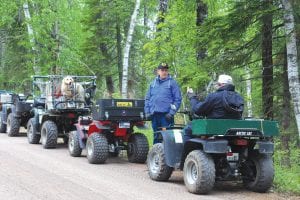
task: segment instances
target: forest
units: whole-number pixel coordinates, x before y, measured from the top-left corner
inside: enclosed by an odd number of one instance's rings
[[[276,144],[274,157],[275,169],[274,190],[300,194],[300,77],[298,72],[300,65],[300,4],[298,0],[134,0],[1,0],[0,9],[0,89],[11,90],[25,94],[30,92],[32,75],[60,74],[65,75],[97,75],[97,97],[114,98],[138,98],[143,99],[151,81],[155,76],[155,69],[160,62],[167,62],[170,67],[170,72],[177,80],[184,96],[188,86],[194,88],[198,93],[205,95],[213,90],[211,86],[219,74],[230,74],[233,78],[237,91],[241,93],[245,100],[245,108],[244,117],[253,117],[278,121],[280,128],[280,136],[273,138]],[[183,105],[189,105],[185,97]]]

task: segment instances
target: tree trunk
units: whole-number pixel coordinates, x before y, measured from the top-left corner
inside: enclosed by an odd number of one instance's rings
[[[247,117],[253,117],[253,114],[252,109],[253,111],[252,104],[252,89],[251,78],[251,74],[248,67],[245,68],[246,76],[246,86],[247,102]]]
[[[284,16],[285,30],[286,38],[287,60],[288,75],[289,83],[289,88],[294,108],[299,137],[300,137],[300,94],[298,66],[297,59],[297,46],[296,42],[295,23],[293,12],[291,4],[289,0],[282,0],[283,7],[284,11]]]
[[[269,119],[273,119],[273,87],[272,89],[273,83],[273,69],[272,48],[272,18],[273,20],[272,14],[265,14],[265,16],[263,16],[262,37],[262,88],[263,110],[264,118]],[[266,5],[267,9],[272,3],[272,0],[266,0]]]
[[[128,74],[129,56],[132,39],[132,37],[136,23],[136,19],[139,11],[140,5],[140,0],[136,0],[134,11],[131,17],[130,25],[125,45],[124,55],[123,60],[123,67],[122,86],[122,98],[127,98],[128,94],[127,86],[128,82]]]
[[[203,23],[206,18],[208,13],[208,9],[206,4],[201,0],[197,0],[196,3],[197,4],[196,13],[197,14],[196,23],[197,27],[200,27]],[[197,59],[198,61],[204,59],[206,56],[206,48],[202,45],[198,43],[197,46]]]
[[[160,0],[159,3],[159,15],[157,21],[157,32],[161,31],[160,23],[161,25],[164,22],[166,13],[168,8],[168,0]]]
[[[107,75],[105,76],[106,82],[106,87],[108,91],[108,95],[111,99],[114,92],[114,86],[113,79],[111,73],[109,74],[111,75]],[[104,66],[109,66],[109,61],[110,63],[111,57],[109,55],[107,45],[103,43],[101,43],[100,46],[100,50],[105,59],[104,59],[103,63],[104,61]]]
[[[283,82],[283,96],[282,115],[282,120],[283,134],[280,138],[281,142],[281,147],[284,152],[281,162],[283,166],[289,167],[291,166],[290,157],[290,147],[289,149],[290,136],[287,132],[288,127],[289,129],[291,118],[291,114],[290,116],[291,111],[290,102],[291,98],[289,90],[288,79],[287,67],[286,48],[285,50],[284,62],[283,69],[283,76],[282,74]]]
[[[106,79],[106,84],[108,92],[109,98],[112,98],[114,90],[114,86],[112,76],[107,76],[105,77]]]
[[[117,40],[117,58],[118,62],[117,63],[118,67],[119,83],[119,90],[121,94],[122,88],[122,43],[121,45],[122,41],[122,38],[120,26],[119,20],[117,20],[116,27],[116,32],[117,36],[116,34]]]
[[[53,26],[52,34],[51,34],[53,39],[54,39],[56,45],[53,49],[52,51],[53,57],[53,62],[54,64],[52,68],[52,73],[54,74],[58,74],[63,73],[60,70],[58,63],[59,61],[60,52],[60,48],[61,44],[60,45],[59,28],[59,22],[56,20]]]
[[[289,87],[288,72],[286,52],[287,52],[285,48],[284,64],[283,67],[283,76],[282,74],[283,80],[283,97],[282,114],[282,126],[284,130],[286,130],[288,129],[290,125],[291,117],[290,112],[291,114],[291,108],[290,104],[291,100],[291,96],[289,91]]]
[[[0,63],[1,61],[0,66],[1,70],[3,71],[3,70],[5,66],[5,59],[6,43],[6,31],[3,29],[1,29],[0,32]]]
[[[33,62],[33,69],[35,74],[40,74],[40,69],[37,65],[37,51],[35,45],[35,41],[34,32],[32,27],[30,23],[31,17],[29,10],[29,7],[27,2],[26,1],[23,5],[23,9],[26,21],[27,21],[27,28],[29,39],[31,45],[32,51],[34,55]]]
[[[290,156],[290,149],[289,145],[290,137],[289,135],[283,135],[280,137],[281,143],[281,149],[284,151],[283,156],[280,162],[282,163],[280,164],[286,167],[290,167],[289,168],[291,167]]]

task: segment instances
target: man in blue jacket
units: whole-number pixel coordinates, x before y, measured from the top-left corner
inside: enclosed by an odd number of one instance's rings
[[[182,98],[180,89],[176,81],[170,76],[168,71],[169,67],[166,63],[161,63],[157,68],[158,75],[151,83],[145,98],[145,109],[146,117],[152,121],[152,127],[154,132],[164,128],[170,127],[170,126],[174,125],[174,116],[180,107]],[[154,139],[153,144],[157,143],[157,139],[154,134]]]
[[[216,86],[216,91],[208,95],[202,103],[197,99],[192,90],[189,90],[187,95],[188,95],[192,109],[197,115],[208,118],[213,119],[241,119],[243,111],[244,102],[242,97],[235,91],[235,87],[233,83],[232,77],[228,75],[223,74],[218,77],[218,80]]]
[[[240,94],[235,91],[235,87],[231,76],[223,74],[219,76],[216,85],[216,91],[210,94],[206,97],[204,101],[199,101],[191,88],[187,90],[187,95],[190,101],[191,107],[193,112],[199,116],[210,119],[241,119],[244,107],[244,101]],[[184,138],[185,142],[186,141],[191,138],[192,130],[191,123],[184,128],[185,133]]]

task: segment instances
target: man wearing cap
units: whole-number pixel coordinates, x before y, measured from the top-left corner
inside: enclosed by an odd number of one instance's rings
[[[155,132],[163,128],[166,128],[174,125],[174,116],[180,107],[182,98],[180,89],[176,81],[170,76],[168,71],[169,67],[166,63],[161,63],[157,68],[157,76],[151,83],[146,95],[145,100],[145,109],[146,117],[152,121],[152,127],[154,132]],[[158,142],[154,134],[154,144]]]
[[[232,77],[228,75],[222,74],[218,78],[216,85],[216,91],[208,95],[203,102],[199,101],[191,88],[188,89],[187,94],[190,101],[191,107],[193,112],[199,116],[205,117],[211,119],[241,119],[243,111],[244,106],[244,102],[242,97],[235,91],[235,87],[233,83]],[[190,137],[191,133],[191,125],[188,125],[185,129],[185,141]]]

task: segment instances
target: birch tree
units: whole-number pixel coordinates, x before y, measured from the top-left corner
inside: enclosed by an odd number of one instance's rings
[[[251,79],[251,75],[250,71],[248,67],[245,67],[246,77],[246,88],[247,110],[247,117],[253,117],[252,106],[252,97],[251,92],[252,94]]]
[[[6,46],[6,32],[3,28],[3,30],[0,29],[0,68],[3,69],[4,67],[5,54]]]
[[[139,12],[140,4],[140,0],[136,0],[134,11],[131,17],[130,25],[127,36],[126,41],[124,52],[123,63],[123,68],[122,87],[122,98],[127,98],[128,96],[128,74],[129,56],[132,39],[133,34],[136,23],[136,19]]]
[[[294,110],[296,121],[297,124],[299,137],[300,137],[300,89],[298,68],[297,57],[296,33],[295,28],[295,22],[293,14],[293,11],[290,0],[282,0],[282,3],[284,11],[284,23],[286,38],[287,59],[288,71],[289,88],[291,95],[294,108]]]
[[[36,55],[37,49],[36,51],[35,43],[34,32],[32,27],[30,23],[31,17],[29,10],[28,2],[25,2],[23,5],[23,9],[26,21],[27,21],[27,28],[29,39],[32,49],[33,53],[35,54],[33,60],[33,69],[35,74],[40,74],[40,70],[38,66],[36,64],[36,59],[37,61]]]

